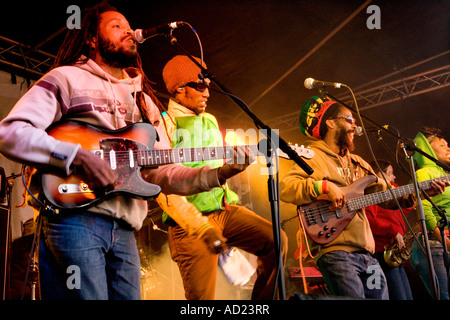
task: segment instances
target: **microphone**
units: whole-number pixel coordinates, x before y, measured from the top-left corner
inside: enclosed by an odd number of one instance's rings
[[[177,22],[173,22],[164,24],[154,27],[147,29],[137,29],[131,33],[134,41],[140,43],[142,43],[147,39],[157,35],[161,35],[170,33],[173,29],[175,29],[184,24],[184,22],[181,21]]]
[[[342,83],[333,82],[329,82],[317,80],[315,80],[312,78],[306,78],[304,82],[304,86],[308,89],[318,88],[329,87],[340,88],[342,85]]]
[[[370,127],[366,129],[366,133],[372,133],[380,131],[381,129],[377,127]],[[355,129],[355,134],[359,136],[362,136],[364,133],[363,128],[359,126]],[[381,127],[387,130],[389,129],[389,125],[382,125]]]

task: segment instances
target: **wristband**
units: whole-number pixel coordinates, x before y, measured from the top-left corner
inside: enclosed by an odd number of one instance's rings
[[[327,192],[327,180],[322,180],[322,194],[326,194]]]

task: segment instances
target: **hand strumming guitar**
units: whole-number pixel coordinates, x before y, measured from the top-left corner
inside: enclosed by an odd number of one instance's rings
[[[95,154],[80,147],[72,163],[76,172],[81,175],[86,179],[86,183],[88,184],[90,188],[96,188],[105,187],[109,186],[114,185],[118,178],[117,173],[113,170],[111,168],[109,163]]]

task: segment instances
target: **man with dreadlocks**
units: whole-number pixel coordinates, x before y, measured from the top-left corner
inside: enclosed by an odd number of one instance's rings
[[[371,175],[376,176],[373,168],[361,157],[353,153],[355,148],[354,141],[356,125],[356,120],[349,109],[329,99],[313,96],[306,100],[302,105],[299,118],[300,131],[309,139],[305,142],[315,153],[315,157],[306,160],[314,170],[313,174],[309,175],[295,163],[280,182],[280,200],[300,206],[317,200],[326,200],[330,202],[330,211],[344,210],[347,201],[346,194],[342,188],[351,185],[361,178]],[[377,260],[372,257],[375,247],[375,243],[368,220],[363,209],[358,210],[338,236],[333,240],[324,244],[319,244],[311,241],[311,252],[315,252],[314,260],[323,276],[329,291],[334,295],[354,298],[389,299],[385,276]],[[433,181],[429,193],[434,194],[442,193],[449,182]],[[386,187],[386,183],[381,178],[364,189],[366,194]],[[398,199],[402,207],[411,207],[414,203],[415,197],[405,196]],[[396,208],[396,204],[393,200],[379,204],[384,208]],[[330,233],[332,228],[332,218],[330,218]]]
[[[153,94],[142,71],[141,62],[129,23],[124,16],[109,6],[98,7],[85,15],[81,29],[69,30],[52,69],[45,75],[20,99],[11,112],[0,124],[0,152],[9,159],[39,168],[58,170],[69,176],[75,173],[81,176],[90,189],[107,190],[117,182],[118,175],[105,160],[88,150],[83,149],[78,143],[59,140],[47,133],[48,127],[60,120],[77,120],[107,130],[116,130],[137,122],[147,121],[155,127],[158,137],[154,149],[171,149],[166,135],[160,124],[160,104]],[[40,223],[39,266],[41,295],[43,299],[140,299],[140,262],[133,232],[141,227],[148,210],[146,201],[122,194],[97,202],[92,207],[75,210],[63,209],[57,214],[45,205],[40,211]],[[228,164],[216,169],[209,167],[195,169],[176,164],[141,170],[141,175],[146,181],[160,186],[165,194],[187,195],[210,190],[223,184],[229,178],[245,169],[249,163]],[[249,160],[248,150],[239,154]],[[79,142],[87,138],[80,135]]]

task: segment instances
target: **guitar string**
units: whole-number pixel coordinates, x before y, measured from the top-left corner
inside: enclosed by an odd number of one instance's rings
[[[335,216],[336,212],[329,209],[330,203],[322,206],[318,206],[312,209],[303,210],[303,214],[310,220],[312,219],[316,220],[316,218]],[[382,192],[371,194],[361,197],[350,199],[345,206],[350,212],[349,203],[353,204],[358,204],[358,202],[365,202],[361,198],[371,199],[366,201],[375,200],[378,202],[382,202],[392,200],[392,198],[389,193],[388,195],[387,190]],[[403,195],[410,194],[409,191],[405,194],[401,193],[403,189],[395,188],[393,192],[397,191],[397,197],[401,197]],[[431,180],[426,181],[421,182],[425,187],[429,186]],[[413,187],[412,183],[404,186],[402,186],[410,189]],[[437,179],[441,180],[445,179],[449,177],[449,175],[441,177],[437,178]],[[354,209],[356,210],[360,209],[369,205],[366,205],[359,208]],[[384,199],[387,194],[388,198]]]

